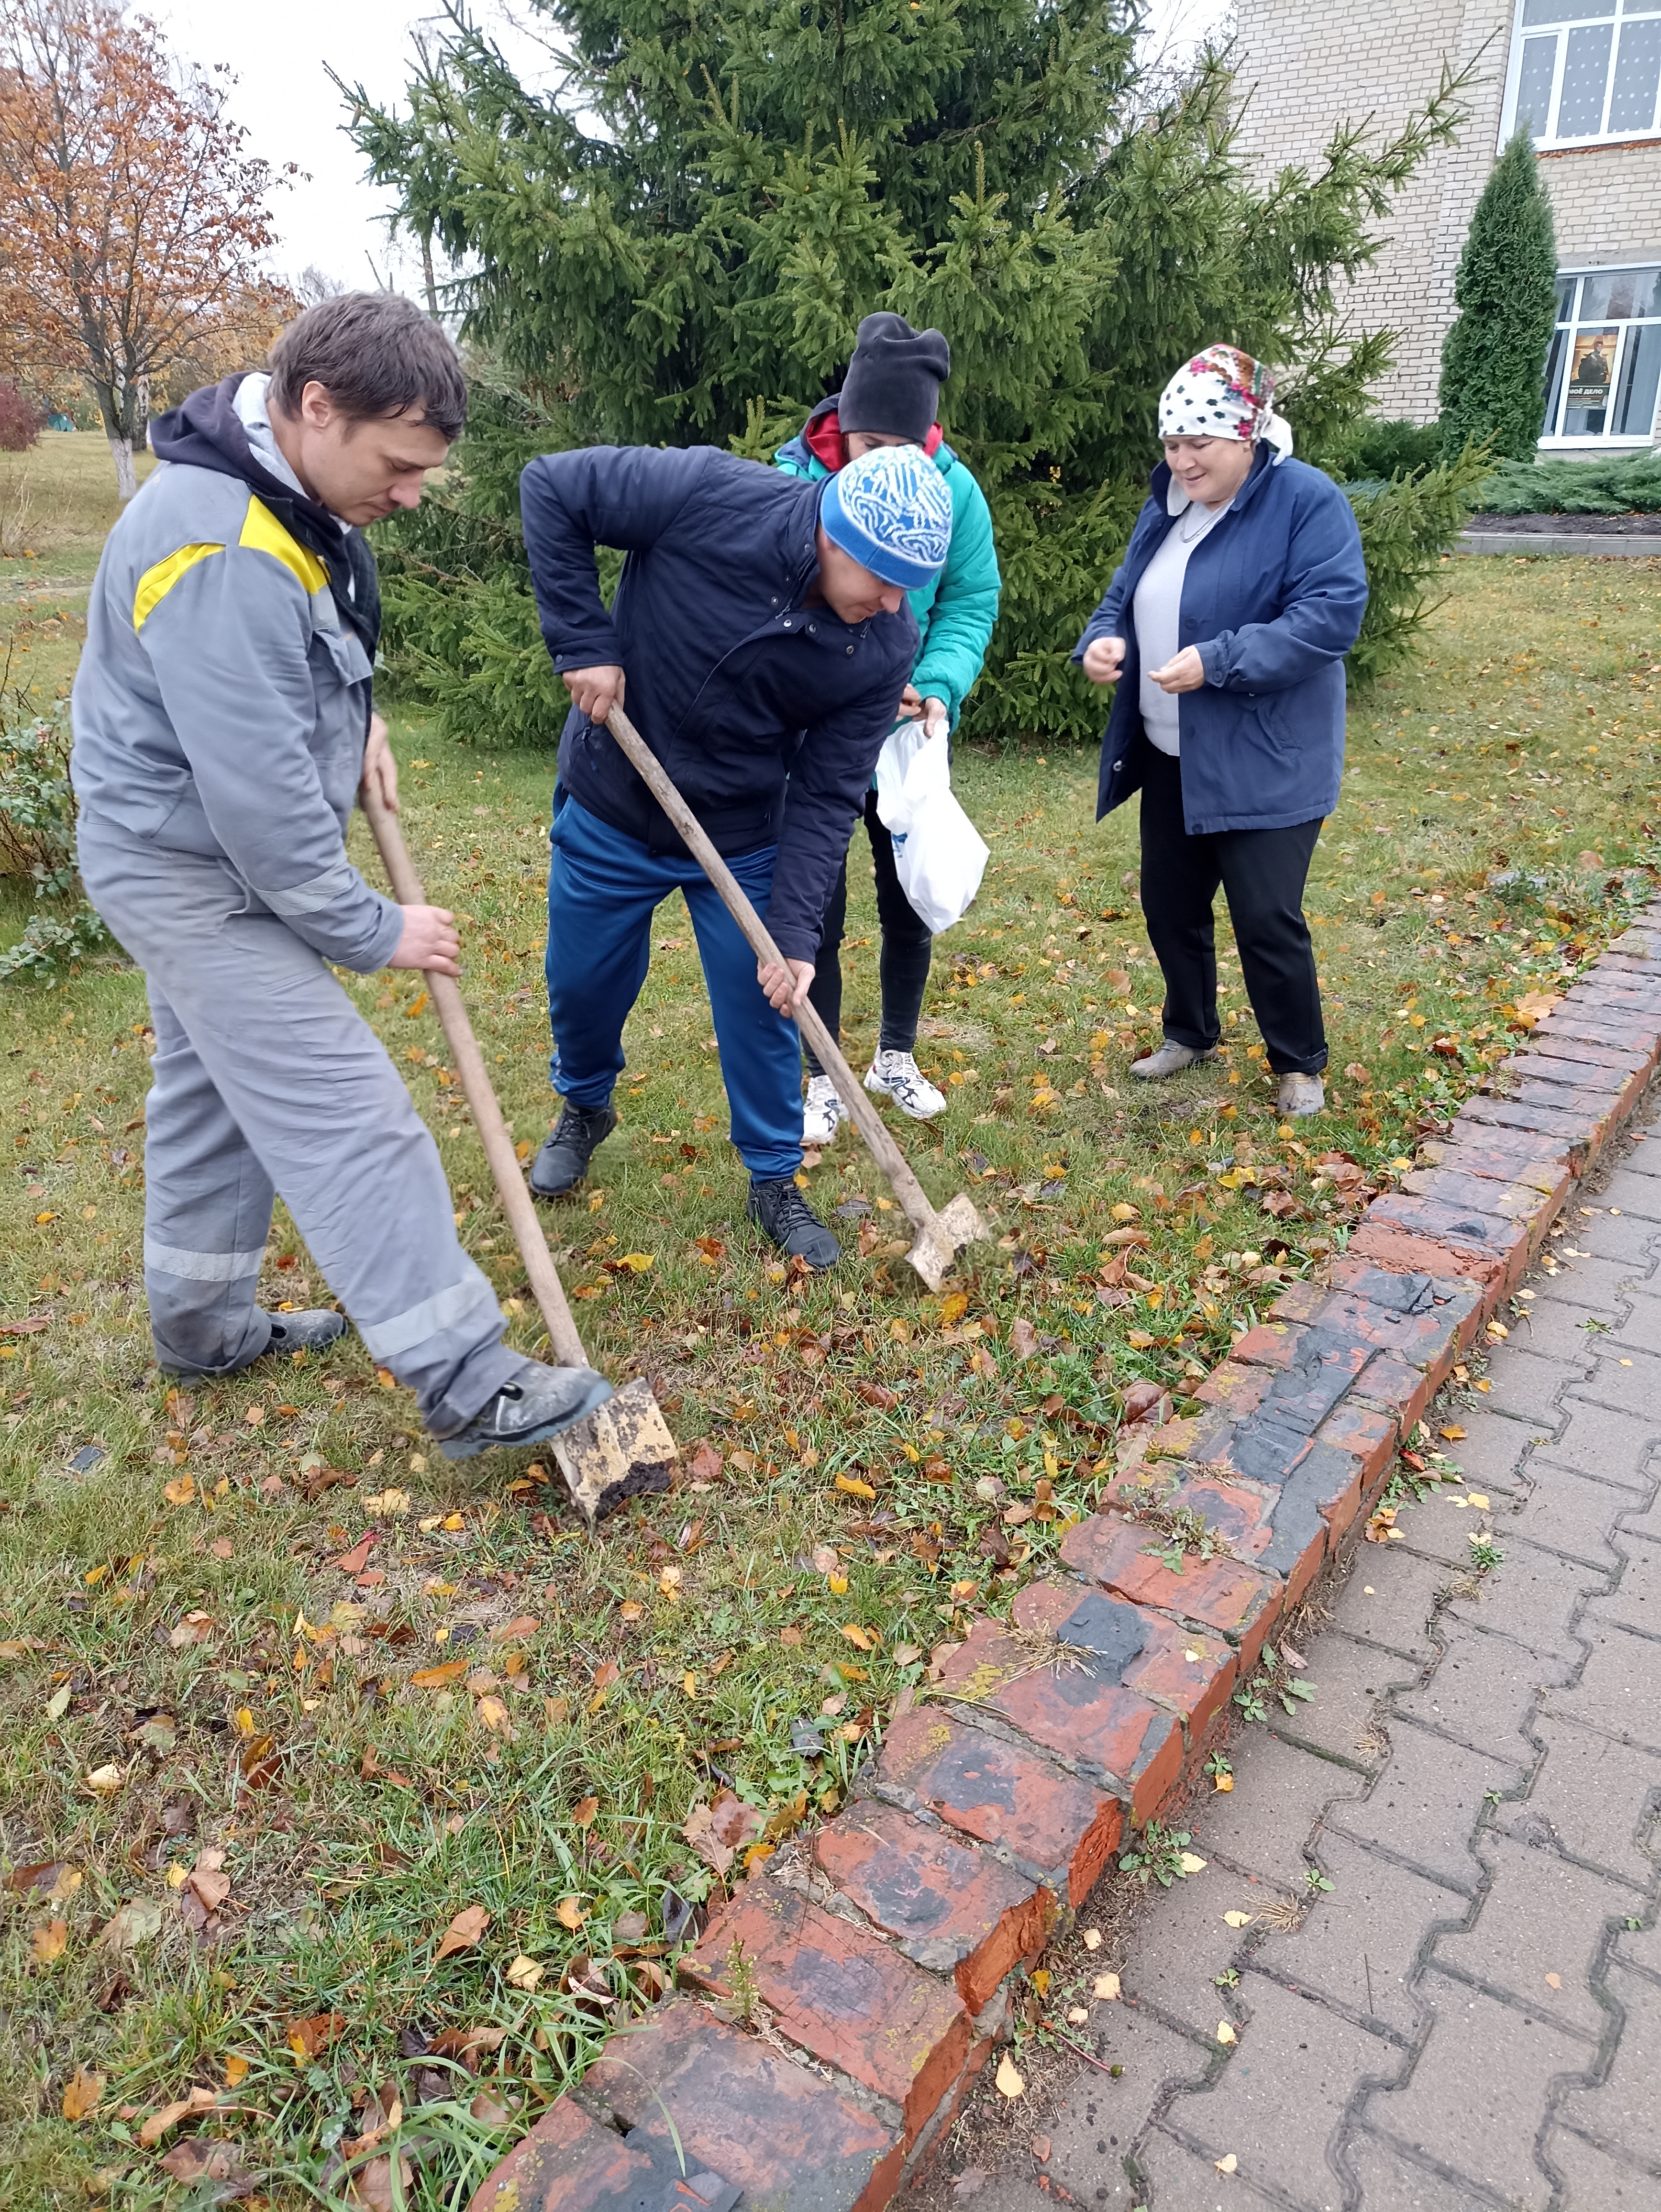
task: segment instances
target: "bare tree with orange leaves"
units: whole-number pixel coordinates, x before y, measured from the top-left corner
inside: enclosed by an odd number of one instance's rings
[[[272,241],[267,202],[281,178],[243,151],[246,133],[226,113],[231,80],[175,63],[155,24],[93,0],[5,0],[0,9],[0,367],[44,375],[68,371],[85,379],[100,408],[124,501],[134,493],[133,446],[142,441],[152,386],[160,393],[183,365],[212,364],[208,374],[256,362],[295,303],[262,269],[259,258]]]

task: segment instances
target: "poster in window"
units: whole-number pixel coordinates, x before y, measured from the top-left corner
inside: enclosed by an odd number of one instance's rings
[[[1581,330],[1575,334],[1567,404],[1573,409],[1602,410],[1607,406],[1618,337],[1617,330]]]

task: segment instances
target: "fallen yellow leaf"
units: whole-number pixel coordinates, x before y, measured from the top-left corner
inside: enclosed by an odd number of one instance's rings
[[[506,1971],[506,1978],[510,1986],[527,1991],[534,1989],[543,1976],[545,1970],[544,1963],[522,1954],[514,1960]]]
[[[1223,1915],[1225,1924],[1232,1929],[1240,1929],[1251,1924],[1256,1916],[1238,1910],[1232,1910]]]
[[[1229,2153],[1214,2161],[1216,2170],[1226,2174],[1233,2174],[1238,2169],[1238,2158],[1236,2154]]]
[[[446,1662],[417,1671],[410,1678],[411,1686],[423,1688],[439,1688],[458,1680],[468,1671],[470,1661],[464,1659]]]
[[[557,1917],[562,1925],[572,1932],[579,1930],[584,1923],[587,1915],[579,1899],[575,1896],[568,1896],[561,1899],[557,1908]]]
[[[1472,1492],[1468,1497],[1467,1502],[1469,1507],[1481,1510],[1488,1509],[1490,1502],[1488,1495]]]
[[[1095,1928],[1088,1928],[1083,1931],[1082,1939],[1086,1950],[1093,1951],[1100,1948],[1103,1939],[1100,1930]]]
[[[54,1963],[62,1954],[67,1945],[68,1923],[62,1919],[54,1919],[35,1927],[31,1935],[31,1950],[36,1962],[44,1966]]]
[[[1214,1776],[1214,1788],[1218,1793],[1228,1794],[1233,1790],[1235,1784],[1235,1778],[1232,1773],[1223,1773]]]
[[[90,1772],[86,1778],[87,1787],[96,1795],[102,1796],[117,1794],[124,1785],[125,1776],[124,1768],[110,1763]]]
[[[1219,2043],[1226,2045],[1233,2045],[1238,2040],[1236,2031],[1227,2021],[1220,2021],[1216,2033],[1216,2039]]]
[[[845,1494],[871,1501],[875,1499],[876,1491],[873,1486],[857,1478],[840,1473],[834,1478],[834,1487]]]
[[[163,1485],[163,1498],[168,1504],[178,1505],[190,1502],[196,1493],[193,1476],[187,1472]]]
[[[1544,1978],[1547,1986],[1555,1990],[1561,1990],[1561,1980],[1560,1976],[1555,1972],[1549,1972]]]
[[[1092,1992],[1096,2000],[1103,2002],[1117,2001],[1121,1993],[1121,1979],[1117,1972],[1106,1972],[1095,1978]]]
[[[65,2087],[62,2101],[62,2116],[68,2122],[77,2123],[88,2117],[96,2107],[101,2098],[105,2085],[105,2076],[79,2068]]]
[[[1205,1859],[1189,1851],[1185,1851],[1181,1854],[1179,1863],[1184,1875],[1192,1875],[1205,1869],[1208,1863]]]
[[[1005,2097],[1013,2100],[1024,2094],[1026,2083],[1007,2052],[1001,2059],[995,2078],[996,2087]]]
[[[251,2061],[242,2054],[234,2052],[227,2055],[224,2063],[224,2071],[227,2086],[236,2088],[249,2073]]]

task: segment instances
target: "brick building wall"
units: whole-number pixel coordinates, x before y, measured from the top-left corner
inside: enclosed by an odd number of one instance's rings
[[[1435,416],[1441,343],[1454,313],[1453,283],[1473,210],[1497,153],[1513,10],[1508,0],[1240,0],[1241,149],[1260,172],[1291,164],[1313,167],[1331,131],[1342,121],[1365,122],[1388,135],[1435,92],[1445,58],[1455,70],[1474,63],[1478,79],[1466,96],[1471,116],[1456,144],[1435,152],[1396,201],[1382,250],[1345,305],[1360,326],[1397,331],[1396,368],[1377,388],[1382,415],[1426,422]],[[1661,142],[1546,153],[1541,162],[1556,216],[1560,265],[1567,269],[1661,259]]]

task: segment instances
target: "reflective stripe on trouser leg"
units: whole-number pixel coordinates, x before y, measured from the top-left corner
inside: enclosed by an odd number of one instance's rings
[[[277,916],[241,911],[246,897],[222,865],[82,826],[82,871],[95,904],[158,986],[242,1143],[283,1198],[319,1268],[379,1360],[415,1392],[429,1425],[447,1435],[477,1413],[521,1364],[502,1343],[502,1314],[492,1288],[460,1247],[437,1148],[386,1052],[320,958]],[[175,1208],[156,1240],[180,1251],[210,1249],[222,1240],[195,1232]],[[223,1249],[251,1249],[255,1238],[224,1238]]]
[[[146,1105],[144,1271],[156,1359],[162,1366],[209,1373],[233,1371],[265,1352],[271,1334],[271,1319],[259,1308],[255,1296],[271,1219],[272,1186],[217,1092],[160,987],[152,978],[149,993],[156,1040],[151,1091]]]

